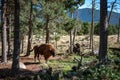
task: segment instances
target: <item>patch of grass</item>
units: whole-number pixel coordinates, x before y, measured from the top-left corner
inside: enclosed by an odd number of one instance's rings
[[[88,57],[84,57],[83,60],[83,64],[87,62],[90,62],[96,60],[96,57],[94,56],[90,56]]]
[[[70,69],[71,71],[73,66],[78,66],[78,62],[73,59],[75,58],[80,59],[81,57],[79,55],[73,54],[68,56],[66,57],[68,58],[56,60],[49,60],[48,65],[54,69],[55,70],[60,70],[66,72],[70,71]],[[83,57],[83,61],[82,64],[84,64],[97,59],[96,58],[95,56],[90,56],[88,57]]]
[[[76,66],[78,64],[72,60],[50,60],[48,64],[49,66],[56,70],[60,70],[65,71],[71,70],[72,65],[73,66]]]
[[[74,61],[74,57],[80,57],[76,55],[69,55],[71,56],[66,56],[68,57],[63,59],[57,60],[50,60],[48,64],[49,64],[50,67],[54,67],[52,68],[56,70],[61,70],[66,72],[67,71],[72,70],[70,69],[74,66],[77,66],[77,62]]]

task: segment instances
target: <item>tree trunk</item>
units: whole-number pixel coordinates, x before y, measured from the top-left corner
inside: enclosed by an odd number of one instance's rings
[[[12,70],[12,74],[15,75],[18,73],[19,69],[19,63],[20,49],[20,26],[19,19],[20,11],[20,7],[19,0],[14,0],[15,7],[14,18],[14,48],[13,57]]]
[[[108,18],[108,26],[109,24],[112,13],[114,6],[117,0],[115,0],[112,4],[112,5]]]
[[[57,48],[57,40],[55,40],[56,50]]]
[[[118,30],[118,36],[117,41],[119,44],[120,40],[119,38],[120,36],[120,19],[119,17],[119,21]]]
[[[94,12],[95,4],[95,0],[92,0],[92,17],[91,26],[90,39],[90,47],[92,50],[92,55],[94,53],[94,49],[93,44],[94,46],[93,41],[94,29]]]
[[[99,59],[100,63],[106,63],[107,61],[107,47],[108,33],[108,26],[107,13],[107,0],[100,0],[100,40],[99,53]]]
[[[25,35],[21,34],[21,44],[20,49],[20,53],[23,53],[24,45],[24,36]]]
[[[72,39],[73,35],[72,37],[73,31],[71,29],[70,34],[70,54],[74,53],[73,52],[73,39],[72,41],[73,37]]]
[[[6,28],[7,24],[6,13],[6,3],[7,1],[6,0],[2,0],[2,62],[7,63],[7,58],[6,45],[7,40],[6,37]]]
[[[73,52],[73,44],[74,46],[73,42],[74,44],[73,40],[76,38],[74,37],[73,39],[73,30],[74,29],[70,30],[70,54],[74,53]],[[71,18],[73,18],[73,13],[71,11]]]
[[[26,56],[29,56],[30,55],[30,51],[32,42],[32,12],[33,8],[32,10],[33,3],[32,5],[32,0],[31,1],[30,14],[29,23],[29,27],[28,38],[27,51]]]
[[[49,16],[47,14],[46,21],[46,42],[44,43],[49,43],[50,38],[50,34],[48,33],[50,33],[49,22]]]
[[[73,46],[75,43],[75,39],[77,32],[77,27],[74,28],[73,37]]]
[[[11,35],[11,14],[9,18],[7,18],[7,27],[8,25],[7,30],[7,37],[8,49],[8,56],[11,55],[11,41],[10,43]]]
[[[78,26],[74,28],[73,39],[73,46],[75,44],[75,40],[76,36],[78,29],[77,31],[78,27]],[[77,11],[77,18],[79,21],[79,11],[77,9],[76,13]],[[72,17],[73,19],[73,16]],[[78,25],[79,25],[79,24],[78,23]]]

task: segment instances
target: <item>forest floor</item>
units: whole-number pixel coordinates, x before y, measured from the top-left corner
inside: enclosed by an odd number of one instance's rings
[[[21,61],[24,65],[25,63],[26,69],[20,69],[20,71],[18,75],[19,76],[24,77],[29,76],[27,77],[32,77],[41,70],[43,69],[43,65],[45,69],[45,65],[47,69],[49,67],[47,63],[46,65],[44,58],[42,56],[41,63],[37,62],[39,61],[35,62],[34,63],[33,55],[31,55],[26,57],[25,56],[21,56],[20,59],[20,63]],[[14,80],[14,78],[10,76],[13,76],[11,75],[10,75],[10,71],[12,66],[12,62],[10,59],[9,62],[5,64],[6,63],[0,63],[0,80],[8,79],[9,80]],[[50,57],[49,60],[56,60],[60,58],[61,57],[58,56],[54,57]]]
[[[20,71],[18,75],[21,76],[25,75],[23,76],[28,75],[29,76],[30,74],[31,76],[34,75],[34,72],[36,72],[36,70],[40,70],[39,64],[33,63],[31,62],[33,62],[33,58],[31,57],[21,57],[20,60],[20,62],[24,63],[26,67],[26,69],[20,69]],[[15,77],[12,76],[10,72],[11,72],[12,62],[10,59],[9,62],[5,64],[6,63],[1,63],[0,66],[0,80],[9,79],[7,80],[11,79],[9,80],[14,80],[15,79],[16,80]],[[32,74],[33,75],[31,75],[31,74]]]
[[[63,55],[66,54],[66,51],[69,47],[69,36],[62,36],[60,40],[58,42],[58,49],[57,53],[61,54],[54,57],[50,57],[49,60],[48,64],[50,65],[48,65],[46,64],[44,58],[41,59],[41,63],[37,62],[34,62],[33,55],[31,55],[28,57],[24,57],[23,53],[20,58],[20,62],[24,63],[26,67],[26,69],[20,69],[20,73],[19,73],[20,75],[18,76],[28,77],[32,77],[41,70],[47,67],[48,68],[50,66],[57,69],[62,68],[64,67],[64,69],[63,70],[69,69],[70,71],[71,66],[73,66],[77,64],[78,63],[73,61],[75,57],[79,58],[79,56],[75,56],[71,58],[67,59],[69,58],[67,58],[68,56]],[[0,63],[0,80],[5,80],[3,79],[10,80],[16,80],[14,76],[14,79],[12,76],[11,78],[10,72],[12,64],[12,60],[8,60],[8,63],[4,64],[5,63]],[[85,51],[89,48],[86,47],[89,47],[89,36],[87,35],[85,36],[80,37],[82,36],[80,36],[76,37],[76,38],[75,42],[80,43],[82,46],[83,44],[86,46],[81,47],[82,52],[85,53],[90,51],[88,50],[89,51]],[[115,48],[116,44],[115,46],[117,39],[117,35],[111,35],[113,36],[109,36],[108,43],[109,47],[114,46]],[[94,36],[94,46],[95,48],[93,49],[98,49],[99,43],[99,38],[98,36]],[[120,47],[120,45],[117,45],[117,47]],[[94,59],[93,57],[91,58],[90,59]],[[89,59],[87,60],[90,61]],[[35,41],[34,43],[36,43]],[[67,66],[65,67],[63,66]]]

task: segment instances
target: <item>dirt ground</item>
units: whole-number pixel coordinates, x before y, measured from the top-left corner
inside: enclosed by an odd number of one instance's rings
[[[20,57],[20,62],[24,63],[26,67],[26,70],[34,71],[34,72],[38,71],[42,69],[40,65],[41,63],[37,62],[39,61],[35,62],[32,54],[31,56],[22,57],[24,56]],[[11,69],[12,64],[11,59],[8,63],[4,64],[5,63],[0,63],[0,69],[2,69],[6,68]],[[49,60],[51,60],[56,59],[56,60],[60,58],[61,57],[58,56],[54,57],[50,57]],[[43,56],[41,60],[43,65],[44,62],[46,64],[44,59]]]
[[[34,63],[33,61],[34,61],[32,57],[32,56],[28,57],[20,57],[20,62],[24,63],[26,67],[27,70],[35,71],[36,68],[39,68],[39,64]],[[12,62],[10,60],[9,62],[5,64],[3,63],[0,64],[0,69],[5,68],[11,68],[11,66]]]
[[[46,64],[47,65],[45,62],[44,58],[42,57],[41,61],[42,63],[37,62],[39,61],[35,62],[34,63],[33,55],[32,55],[28,57],[20,57],[20,62],[24,63],[26,67],[26,69],[20,69],[19,76],[25,76],[23,77],[29,76],[27,77],[32,77],[41,70],[43,69],[41,65],[39,64]],[[4,63],[0,63],[0,80],[8,79],[9,77],[10,80],[14,80],[11,76],[13,75],[10,75],[10,72],[12,64],[11,60],[9,60],[9,62],[5,64]],[[55,59],[56,60],[60,58],[57,56],[55,57],[50,57],[49,60]]]

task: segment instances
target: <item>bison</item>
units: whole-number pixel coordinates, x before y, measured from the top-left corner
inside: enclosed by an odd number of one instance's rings
[[[34,50],[34,59],[36,63],[36,57],[39,61],[40,62],[39,56],[42,55],[43,55],[47,63],[48,58],[51,56],[55,57],[53,56],[55,56],[55,51],[56,51],[55,47],[51,44],[45,43],[47,44],[35,45],[31,51]]]
[[[76,53],[81,54],[80,48],[80,44],[78,43],[76,43],[73,48],[73,52]]]

